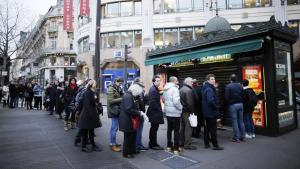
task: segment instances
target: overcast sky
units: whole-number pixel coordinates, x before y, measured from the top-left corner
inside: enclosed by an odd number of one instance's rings
[[[33,23],[31,22],[36,23],[39,17],[39,15],[43,15],[48,11],[50,7],[56,5],[57,0],[9,0],[9,2],[13,2],[14,1],[18,3],[20,5],[24,12],[24,19],[26,20],[24,24]],[[0,1],[4,1],[2,0],[0,0]]]

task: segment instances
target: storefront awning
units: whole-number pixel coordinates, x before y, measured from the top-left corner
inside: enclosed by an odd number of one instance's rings
[[[178,54],[174,54],[162,57],[148,59],[144,62],[146,66],[151,65],[155,65],[167,63],[189,60],[194,59],[198,59],[202,57],[219,55],[228,54],[232,54],[246,52],[260,49],[262,47],[263,39],[259,38],[261,39],[250,40],[242,42],[237,43],[233,43],[220,46],[207,48],[191,52],[182,53]]]

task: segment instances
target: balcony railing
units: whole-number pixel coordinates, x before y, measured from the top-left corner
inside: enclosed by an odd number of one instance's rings
[[[49,33],[58,32],[58,26],[51,26],[50,27],[49,26],[47,30],[48,32]]]

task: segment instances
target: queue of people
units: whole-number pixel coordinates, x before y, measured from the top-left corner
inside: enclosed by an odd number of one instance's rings
[[[181,87],[179,89],[179,81],[177,77],[173,76],[169,77],[169,81],[162,87],[161,77],[157,75],[153,77],[151,86],[148,93],[145,92],[145,87],[142,81],[137,77],[133,83],[126,92],[122,90],[122,79],[118,78],[115,79],[113,85],[109,86],[107,90],[107,113],[108,117],[111,121],[111,126],[109,130],[109,145],[113,152],[122,152],[124,158],[134,158],[134,155],[149,149],[156,150],[161,150],[165,149],[158,143],[157,135],[159,126],[165,122],[164,117],[166,117],[167,127],[167,131],[166,135],[167,143],[166,150],[178,156],[184,150],[196,150],[197,146],[193,145],[192,137],[200,137],[201,129],[203,126],[204,130],[203,140],[205,149],[212,147],[213,150],[223,150],[218,141],[217,136],[217,123],[220,117],[220,103],[215,74],[208,74],[202,85],[196,85],[194,79],[189,77],[185,78]],[[65,112],[64,125],[64,130],[68,130],[77,128],[77,133],[74,142],[74,146],[81,146],[81,152],[101,151],[101,147],[97,146],[94,139],[95,135],[95,129],[101,127],[102,125],[99,115],[104,113],[99,97],[99,93],[96,92],[96,82],[91,79],[84,81],[78,81],[74,78],[71,78],[68,83],[56,81],[47,85],[45,90],[37,83],[33,84],[29,83],[24,86],[20,86],[13,83],[0,87],[0,100],[1,98],[4,106],[17,107],[20,101],[22,106],[25,99],[26,110],[33,109],[32,102],[34,97],[34,107],[37,109],[42,109],[42,100],[43,92],[45,91],[44,101],[44,106],[48,111],[51,116],[55,111],[62,120],[62,113]],[[238,82],[236,75],[231,75],[230,82],[225,88],[225,92],[224,99],[232,118],[232,122],[233,134],[232,141],[238,143],[245,140],[245,138],[254,138],[255,136],[252,114],[258,100],[253,89],[248,87],[250,81],[244,80],[242,84]],[[149,138],[148,147],[145,147],[142,141],[143,128],[144,122],[149,122],[151,125],[149,132]],[[118,129],[123,133],[123,144],[117,141]],[[191,124],[191,115],[196,115],[198,123],[196,127]],[[19,91],[18,95],[13,92]],[[86,145],[91,144],[91,148]],[[147,103],[148,109],[145,108]]]

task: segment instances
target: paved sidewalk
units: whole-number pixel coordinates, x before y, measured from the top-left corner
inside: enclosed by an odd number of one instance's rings
[[[252,140],[248,140],[244,143],[230,143],[231,131],[218,131],[220,144],[226,149],[223,151],[214,151],[210,149],[204,149],[202,139],[194,139],[194,142],[198,149],[193,151],[184,151],[182,157],[178,157],[163,151],[156,151],[150,150],[136,155],[136,158],[128,160],[123,158],[121,153],[115,153],[111,152],[108,146],[108,132],[110,124],[106,114],[102,117],[103,127],[96,130],[96,143],[102,146],[103,152],[82,153],[79,148],[73,146],[73,142],[75,134],[75,129],[67,132],[63,130],[63,121],[59,120],[54,116],[50,116],[47,112],[32,110],[28,111],[20,108],[16,109],[3,109],[1,104],[0,113],[0,169],[22,168],[31,169],[73,168],[92,169],[100,168],[111,169],[133,169],[137,168],[144,169],[174,169],[178,168],[197,169],[266,169],[300,169],[300,129],[276,138],[260,136]],[[166,124],[159,127],[159,144],[166,147]],[[147,123],[144,129],[143,141],[146,146],[148,139],[149,124]],[[122,143],[122,133],[118,133],[118,141]]]

